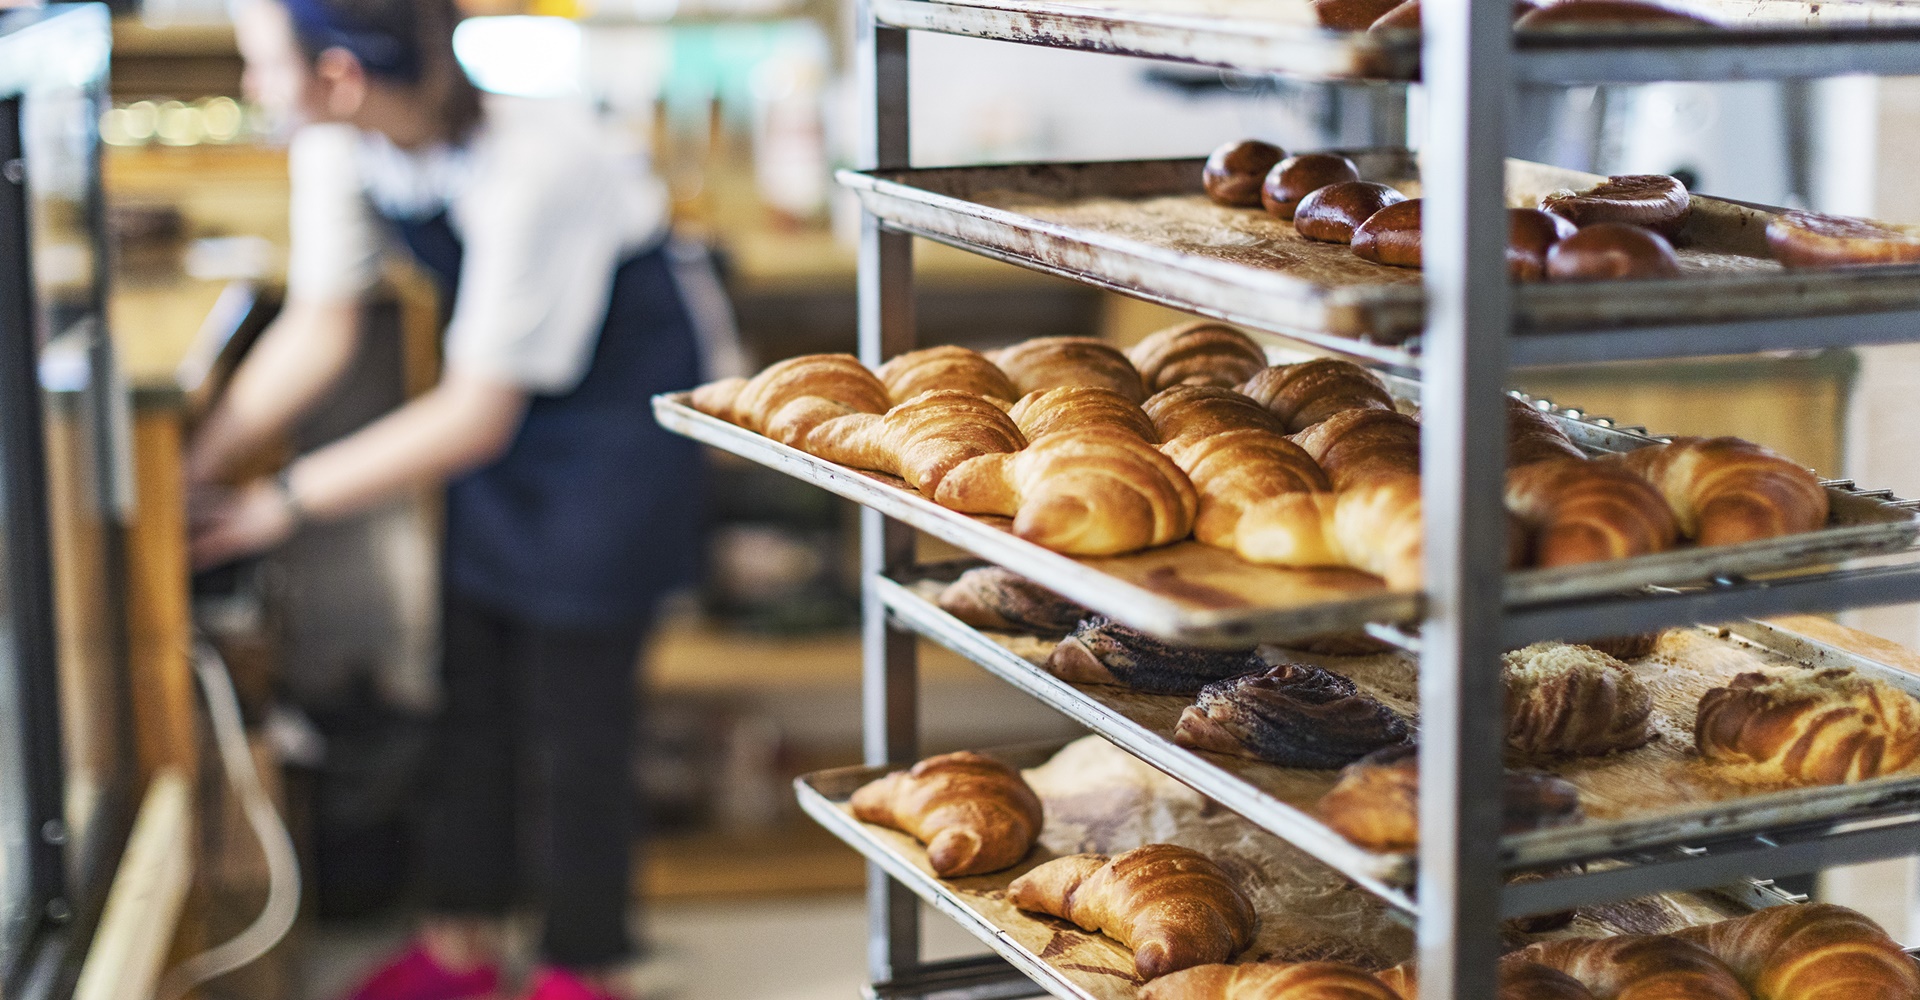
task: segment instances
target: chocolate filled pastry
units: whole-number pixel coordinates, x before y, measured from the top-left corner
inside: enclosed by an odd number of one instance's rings
[[[1539,30],[1565,26],[1584,27],[1598,25],[1641,26],[1653,25],[1688,26],[1710,25],[1709,21],[1691,14],[1642,0],[1560,0],[1520,17],[1515,24],[1517,30]]]
[[[1306,195],[1322,187],[1361,179],[1357,167],[1348,157],[1330,153],[1307,153],[1293,156],[1279,162],[1266,175],[1261,190],[1261,202],[1269,213],[1282,220],[1293,220],[1299,203]]]
[[[1553,245],[1547,253],[1547,276],[1554,281],[1588,281],[1679,277],[1679,263],[1670,242],[1652,230],[1630,224],[1603,222],[1584,226],[1577,232]]]
[[[1199,692],[1196,703],[1182,711],[1173,740],[1183,746],[1256,759],[1290,768],[1338,768],[1381,748],[1406,740],[1407,724],[1383,704],[1362,692],[1347,678],[1310,664],[1280,663],[1261,673],[1249,674],[1209,684]]]
[[[1406,196],[1384,184],[1366,181],[1350,181],[1330,185],[1314,190],[1301,199],[1295,213],[1294,224],[1296,231],[1305,238],[1316,241],[1343,244],[1350,243],[1354,230],[1381,209],[1406,201]]]
[[[1401,0],[1313,0],[1313,7],[1320,24],[1324,28],[1340,31],[1363,31],[1396,6]]]
[[[1622,223],[1651,229],[1670,239],[1676,236],[1684,226],[1691,214],[1690,196],[1684,184],[1670,175],[1616,175],[1592,187],[1579,191],[1564,190],[1547,195],[1540,200],[1539,208],[1566,218],[1582,229],[1596,223]]]
[[[1623,663],[1588,646],[1543,642],[1503,655],[1509,746],[1524,753],[1540,755],[1599,755],[1643,745],[1652,739],[1652,694]]]
[[[1575,233],[1578,227],[1564,217],[1539,209],[1514,208],[1509,210],[1509,238],[1506,254],[1510,279],[1517,281],[1539,281],[1546,277],[1547,255],[1553,245]]]
[[[1045,666],[1051,674],[1071,682],[1115,685],[1158,694],[1193,694],[1214,681],[1267,669],[1267,664],[1251,649],[1226,651],[1170,645],[1101,615],[1090,615],[1056,646]]]
[[[978,628],[1031,633],[1046,636],[1066,636],[1088,613],[1086,609],[1019,575],[998,566],[983,566],[968,570],[941,591],[936,600],[939,607],[968,625]]]
[[[1382,208],[1353,230],[1351,244],[1355,255],[1372,262],[1392,266],[1416,268],[1421,267],[1421,199],[1410,199]]]
[[[1416,31],[1421,30],[1421,0],[1405,0],[1372,23],[1368,28],[1369,32]],[[1540,8],[1540,4],[1530,0],[1514,0],[1510,15],[1516,20]]]
[[[1920,702],[1895,686],[1842,668],[1797,671],[1775,676],[1754,672],[1738,674],[1727,687],[1711,689],[1700,698],[1695,725],[1696,746],[1709,762],[1755,764],[1771,780],[1801,784],[1840,784],[1861,781],[1902,769],[1920,757]]]
[[[1230,388],[1240,385],[1267,366],[1266,353],[1250,337],[1233,327],[1210,321],[1197,321],[1158,331],[1145,338],[1126,353],[1139,372],[1148,392],[1157,393],[1177,385],[1194,385]]]
[[[1266,175],[1286,154],[1280,147],[1262,141],[1249,139],[1224,144],[1214,150],[1207,160],[1203,172],[1203,186],[1210,199],[1223,206],[1254,208],[1261,207],[1261,185]]]
[[[1803,211],[1788,211],[1772,219],[1766,229],[1767,242],[1775,259],[1788,268],[1827,268],[1856,265],[1920,263],[1920,233],[1871,220]]]
[[[1405,851],[1417,848],[1419,771],[1417,748],[1411,743],[1381,749],[1344,769],[1336,785],[1320,799],[1316,809],[1329,826],[1355,844],[1375,851]],[[1504,776],[1503,831],[1508,834],[1578,823],[1583,814],[1576,787],[1561,779],[1536,772],[1507,770]]]

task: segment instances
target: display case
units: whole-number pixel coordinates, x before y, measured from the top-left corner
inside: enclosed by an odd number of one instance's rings
[[[105,105],[110,38],[106,7],[81,3],[0,14],[0,509],[0,862],[5,923],[0,942],[0,993],[15,996],[61,990],[60,980],[71,977],[111,880],[129,822],[133,767],[130,709],[126,686],[122,532],[131,490],[126,470],[127,395],[116,373],[105,323],[108,257],[96,124]]]

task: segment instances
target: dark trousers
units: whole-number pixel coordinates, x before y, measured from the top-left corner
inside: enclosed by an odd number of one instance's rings
[[[437,802],[424,847],[431,906],[445,915],[503,916],[529,887],[544,904],[543,958],[556,965],[589,969],[627,958],[634,950],[628,927],[636,807],[631,762],[638,703],[636,664],[645,623],[593,630],[536,625],[449,592],[443,601],[443,694]]]

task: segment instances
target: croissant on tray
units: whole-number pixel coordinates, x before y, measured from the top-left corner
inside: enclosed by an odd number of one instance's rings
[[[968,625],[987,629],[1030,632],[1041,635],[1064,636],[1089,614],[1085,608],[1065,599],[1021,576],[998,566],[984,566],[970,569],[942,590],[937,599],[938,606]]]
[[[885,385],[856,358],[846,354],[817,354],[794,357],[775,363],[749,380],[727,379],[696,389],[690,399],[695,408],[797,448],[815,427],[829,419],[851,413],[883,414],[892,404]]]
[[[1030,393],[1021,397],[1007,413],[1031,442],[1057,431],[1102,426],[1132,434],[1151,444],[1160,441],[1153,422],[1136,402],[1110,389],[1094,386],[1063,386]]]
[[[1665,498],[1642,477],[1614,464],[1565,457],[1539,460],[1508,469],[1504,499],[1509,510],[1522,521],[1531,537],[1532,565],[1549,567],[1619,559],[1669,549],[1677,542],[1678,528]]]
[[[1420,480],[1415,476],[1393,476],[1351,487],[1338,492],[1294,492],[1272,497],[1248,508],[1233,524],[1230,549],[1253,563],[1294,567],[1347,566],[1380,576],[1392,590],[1417,590],[1422,580],[1422,522]]]
[[[1160,694],[1192,694],[1216,680],[1265,670],[1268,664],[1251,649],[1221,650],[1172,645],[1122,625],[1102,615],[1089,615],[1058,643],[1045,665],[1049,672],[1065,680],[1080,683],[1117,685]]]
[[[924,494],[933,495],[946,475],[960,463],[977,456],[1015,452],[1028,444],[1013,420],[986,398],[956,390],[928,391],[879,415],[860,413],[844,415],[822,422],[804,437],[803,449],[825,460],[899,476]]]
[[[1704,545],[1734,544],[1815,530],[1827,521],[1829,497],[1814,473],[1756,443],[1729,437],[1710,438],[1680,437],[1667,444],[1650,446],[1599,460],[1618,463],[1649,480],[1664,495],[1674,515],[1681,534]]]
[[[1499,964],[1495,1000],[1596,1000],[1595,995],[1577,980],[1557,970],[1535,963],[1509,958]],[[1375,974],[1377,979],[1388,986],[1399,1000],[1419,1000],[1417,968],[1410,961]]]
[[[1006,374],[1021,395],[1055,387],[1075,385],[1099,386],[1113,390],[1137,404],[1148,395],[1139,373],[1125,355],[1097,339],[1084,337],[1045,337],[1031,339],[1009,347],[990,352],[985,356]]]
[[[1267,430],[1243,428],[1201,436],[1183,436],[1162,449],[1192,481],[1199,499],[1194,536],[1204,544],[1233,549],[1242,522],[1251,510],[1283,494],[1328,490],[1327,478],[1308,454],[1281,434]]]
[[[1320,465],[1335,488],[1342,490],[1388,478],[1419,475],[1420,469],[1420,425],[1414,418],[1390,409],[1358,408],[1340,412],[1294,435],[1293,439]]]
[[[1200,690],[1196,704],[1183,710],[1174,733],[1174,741],[1183,746],[1257,759],[1282,766],[1302,768],[1333,768],[1348,764],[1380,748],[1405,741],[1408,732],[1405,722],[1381,702],[1359,690],[1350,679],[1313,665],[1284,662],[1263,671],[1214,682]]]
[[[1806,784],[1837,784],[1861,781],[1904,768],[1920,756],[1920,702],[1892,685],[1841,667],[1817,670],[1800,670],[1773,676],[1756,672],[1738,674],[1727,686],[1709,690],[1700,698],[1695,723],[1695,744],[1708,761],[1757,765],[1772,780]]]
[[[1290,433],[1296,433],[1341,411],[1351,409],[1394,409],[1393,399],[1379,378],[1362,366],[1341,359],[1319,358],[1304,362],[1267,368],[1250,378],[1241,391],[1273,411],[1283,422]]]
[[[1643,745],[1652,738],[1652,695],[1625,664],[1590,647],[1545,641],[1503,655],[1509,746],[1526,754],[1599,755]]]
[[[1211,964],[1192,967],[1150,982],[1139,992],[1139,1000],[1400,1000],[1404,998],[1380,979],[1353,966],[1337,962],[1315,961],[1295,963],[1266,963],[1237,965]],[[1418,1000],[1409,994],[1404,1000]]]
[[[1381,749],[1344,769],[1337,783],[1319,800],[1316,809],[1328,826],[1355,844],[1374,851],[1410,851],[1418,847],[1419,766],[1417,748],[1411,743]],[[1577,823],[1583,814],[1577,789],[1564,780],[1536,772],[1506,770],[1503,791],[1503,828],[1508,834]]]
[[[856,819],[906,832],[927,846],[929,861],[937,876],[949,878],[988,873],[1013,866],[1026,856],[1039,835],[1043,822],[1043,805],[1017,770],[997,760],[968,750],[926,758],[907,770],[894,772],[858,788],[850,800]]]
[[[942,505],[960,512],[1014,517],[1013,533],[1045,547],[1073,555],[1112,555],[1169,543],[1185,537],[1192,529],[1199,501],[1190,480],[1171,460],[1137,436],[1107,428],[1095,427],[1049,434],[1016,453],[983,455],[963,462],[945,476],[933,498]]]
[[[1202,385],[1229,388],[1241,385],[1267,366],[1265,353],[1253,340],[1235,328],[1211,321],[1195,321],[1159,331],[1147,337],[1126,353],[1138,371],[1148,393],[1155,393],[1176,385]]]
[[[1587,456],[1568,436],[1558,422],[1533,406],[1512,396],[1507,396],[1508,462],[1510,468],[1550,459],[1583,459]]]
[[[1075,855],[1052,860],[1013,880],[1006,898],[1019,909],[1061,917],[1088,931],[1099,931],[1133,951],[1137,976],[1146,981],[1193,966],[1224,962],[1251,944],[1256,920],[1251,902],[1218,865],[1198,852],[1171,844],[1150,844],[1112,857],[1096,854]]]
[[[1872,920],[1853,910],[1832,904],[1811,903],[1764,908],[1745,916],[1679,931],[1675,936],[1705,949],[1727,965],[1755,1000],[1912,1000],[1920,995],[1920,970],[1897,942]]]
[[[1284,435],[1284,426],[1272,412],[1245,395],[1234,390],[1212,386],[1178,385],[1157,392],[1141,406],[1151,421],[1161,442],[1172,444],[1188,438],[1199,438],[1231,430],[1256,429]]]
[[[1509,957],[1508,961],[1536,963],[1567,975],[1581,983],[1597,997],[1668,998],[1675,1000],[1750,1000],[1731,968],[1704,948],[1671,935],[1622,935],[1608,938],[1558,940],[1533,944]]]
[[[894,404],[903,403],[925,392],[936,390],[956,390],[1011,403],[1020,396],[1002,371],[977,351],[954,345],[939,345],[899,355],[881,365],[876,374],[887,389]]]

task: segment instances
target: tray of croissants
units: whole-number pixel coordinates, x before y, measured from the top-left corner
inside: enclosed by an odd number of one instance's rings
[[[1290,152],[1261,140],[1227,142],[1208,159],[912,169],[839,174],[870,211],[895,227],[1182,308],[1285,334],[1356,339],[1370,346],[1342,348],[1407,363],[1409,344],[1423,329],[1421,189],[1416,155],[1401,149]],[[1681,179],[1664,175],[1601,176],[1517,160],[1508,164],[1509,238],[1507,252],[1516,332],[1530,334],[1789,317],[1920,307],[1920,227],[1722,200],[1690,192]]]
[[[950,344],[902,354],[874,370],[846,354],[806,355],[777,362],[750,379],[734,378],[654,399],[655,416],[665,428],[808,480],[1036,580],[1078,602],[1169,638],[1209,644],[1296,637],[1415,617],[1422,567],[1418,385],[1338,358],[1275,359],[1239,329],[1202,320],[1154,333],[1125,353],[1091,337],[1043,337],[985,353]],[[1509,601],[1548,601],[1811,564],[1907,546],[1920,531],[1920,521],[1890,497],[1823,483],[1811,470],[1758,444],[1733,437],[1655,440],[1511,396],[1508,421]]]
[[[1410,929],[1386,905],[1285,843],[1093,736],[1059,747],[941,754],[902,769],[844,768],[803,776],[796,791],[809,814],[926,899],[971,929],[1057,996],[1099,1000],[1417,1000],[1418,973]],[[1607,1000],[1618,996],[1712,1000],[1920,1000],[1920,968],[1883,929],[1859,912],[1829,904],[1789,904],[1753,909],[1714,893],[1676,893],[1507,921],[1502,925],[1501,1000]]]
[[[1911,811],[1920,799],[1920,676],[1759,621],[1718,628],[1693,627],[1582,644],[1542,642],[1503,655],[1508,744],[1505,857],[1518,867],[1706,841],[1801,825]],[[960,651],[997,674],[1044,685],[1043,697],[1250,814],[1272,815],[1323,843],[1344,841],[1359,853],[1341,852],[1345,870],[1408,885],[1414,875],[1418,660],[1362,636],[1321,639],[1304,648],[1269,645],[1228,650],[1171,645],[1080,607],[1000,567],[946,564],[889,588],[887,601],[897,621]]]

